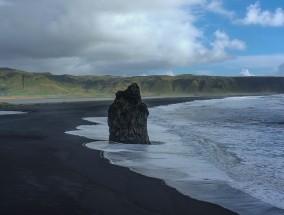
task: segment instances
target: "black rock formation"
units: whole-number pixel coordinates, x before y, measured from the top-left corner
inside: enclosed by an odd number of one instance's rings
[[[150,144],[147,129],[147,119],[149,112],[146,104],[143,103],[141,99],[140,90],[137,84],[133,83],[124,91],[119,91],[116,93],[116,97],[114,101],[110,106],[108,110],[109,139],[111,141],[130,144]]]

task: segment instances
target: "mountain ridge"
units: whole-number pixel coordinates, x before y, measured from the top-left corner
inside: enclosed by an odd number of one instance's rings
[[[104,76],[94,76],[88,75],[84,76],[62,75],[54,75],[50,73],[34,73],[8,68],[0,68],[0,97],[21,96],[54,97],[104,97],[113,96],[119,90],[124,90],[130,84],[134,82],[138,84],[141,90],[142,96],[175,96],[208,95],[244,94],[271,93],[284,93],[284,77],[253,76],[247,77],[236,77],[212,76],[185,74],[174,76],[161,75],[143,76],[123,77],[106,75]]]

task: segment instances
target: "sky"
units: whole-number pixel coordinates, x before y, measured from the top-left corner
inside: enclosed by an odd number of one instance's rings
[[[6,67],[35,72],[49,72],[53,74],[92,75],[113,75],[126,76],[149,75],[172,75],[187,74],[229,76],[284,76],[284,1],[276,0],[144,0],[26,0],[0,0],[0,67]]]

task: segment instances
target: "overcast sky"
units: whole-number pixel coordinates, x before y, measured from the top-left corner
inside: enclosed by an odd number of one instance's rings
[[[174,75],[182,73],[237,76],[242,75],[284,75],[284,1],[272,0],[253,1],[249,0],[124,0],[0,0],[0,67],[8,67],[37,72],[50,72],[54,74],[63,74],[84,75],[89,74],[98,75],[107,74],[129,76],[137,75],[164,74]]]

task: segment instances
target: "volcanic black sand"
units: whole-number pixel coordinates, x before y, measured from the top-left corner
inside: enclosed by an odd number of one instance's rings
[[[192,199],[179,193],[174,189],[164,184],[162,180],[147,177],[133,172],[126,168],[113,165],[103,158],[101,152],[85,148],[82,144],[90,141],[87,139],[63,133],[69,130],[75,130],[76,126],[88,123],[81,118],[96,116],[106,116],[110,101],[95,101],[71,103],[27,105],[11,107],[8,110],[18,110],[27,111],[27,114],[0,116],[0,166],[1,170],[0,181],[0,214],[39,215],[48,214],[52,215],[95,214],[112,214],[116,215],[135,214],[208,214],[213,215],[236,214],[217,205]],[[167,99],[155,99],[145,100],[149,107],[192,100],[192,98],[169,98]]]

